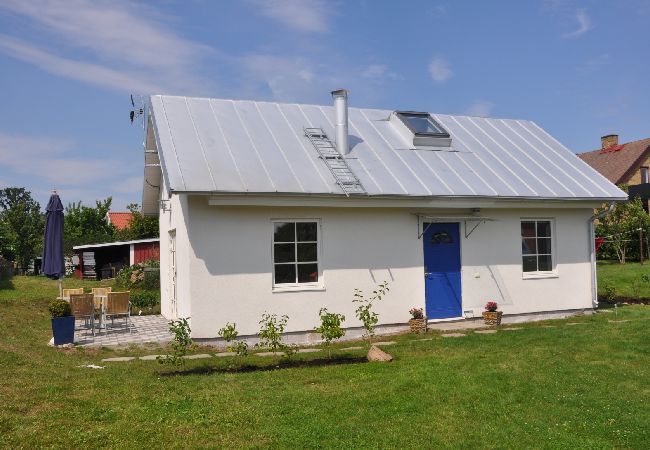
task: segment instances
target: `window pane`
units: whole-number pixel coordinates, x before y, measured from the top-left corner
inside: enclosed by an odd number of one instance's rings
[[[541,271],[552,271],[552,259],[551,255],[539,255],[538,260],[539,261],[538,266],[538,270]]]
[[[536,254],[537,252],[536,240],[533,238],[523,238],[522,241],[522,252],[524,255],[529,254]]]
[[[535,235],[535,222],[522,222],[521,225],[521,233],[522,237],[534,237]]]
[[[295,262],[295,244],[274,244],[274,263],[291,262]]]
[[[427,115],[413,115],[401,114],[415,131],[416,133],[431,134],[445,134],[444,130],[436,125]]]
[[[295,223],[279,223],[274,223],[274,242],[295,242]]]
[[[551,238],[540,238],[537,240],[537,244],[538,248],[537,252],[541,254],[551,254]]]
[[[275,284],[286,283],[296,283],[296,275],[295,264],[274,264],[275,274]]]
[[[310,243],[308,244],[298,244],[298,262],[312,262],[317,261],[317,243]]]
[[[537,236],[540,237],[551,237],[551,226],[549,221],[540,221],[538,222],[537,223]]]
[[[317,264],[298,264],[298,283],[313,282],[318,282],[318,268]]]
[[[297,241],[317,241],[317,224],[314,222],[308,222],[300,223],[300,222],[296,224],[297,232]]]
[[[535,256],[524,256],[523,259],[523,271],[526,272],[533,272],[537,271],[537,257]]]

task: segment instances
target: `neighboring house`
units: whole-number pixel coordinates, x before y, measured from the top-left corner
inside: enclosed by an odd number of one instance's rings
[[[94,279],[102,279],[113,278],[121,268],[152,259],[159,260],[160,256],[159,238],[150,238],[137,240],[81,245],[73,247],[76,258],[76,265],[75,276],[79,278]]]
[[[627,184],[630,188],[630,197],[639,196],[643,199],[644,207],[648,212],[648,199],[650,195],[650,138],[621,144],[618,143],[618,135],[609,135],[601,137],[601,149],[578,154],[580,158],[599,172],[614,184]]]
[[[132,218],[132,212],[108,212],[106,217],[109,224],[113,224],[117,230],[123,230],[129,228],[130,222]]]
[[[487,301],[496,301],[505,315],[564,314],[591,309],[596,305],[592,210],[604,202],[625,201],[626,195],[533,122],[347,107],[347,92],[334,91],[335,107],[153,95],[147,108],[143,194],[143,213],[160,215],[162,311],[166,318],[190,317],[193,338],[213,338],[226,322],[236,323],[241,335],[255,335],[263,312],[289,315],[288,332],[306,333],[315,328],[321,307],[345,315],[347,327],[356,327],[354,289],[362,289],[368,296],[382,280],[389,281],[390,293],[375,307],[384,330],[407,323],[410,308],[423,307],[430,320],[455,320],[480,316]]]

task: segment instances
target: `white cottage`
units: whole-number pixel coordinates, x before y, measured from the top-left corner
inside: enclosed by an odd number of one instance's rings
[[[423,307],[429,320],[462,320],[481,316],[486,301],[496,301],[506,316],[565,315],[597,306],[593,237],[593,208],[627,198],[621,191],[533,122],[436,114],[424,112],[347,108],[347,91],[333,91],[334,106],[324,106],[153,95],[147,108],[143,205],[145,214],[160,214],[160,240],[162,312],[166,318],[190,317],[193,338],[213,338],[225,322],[235,322],[242,335],[255,335],[263,312],[289,315],[288,329],[305,339],[317,324],[320,307],[346,315],[348,327],[359,327],[351,300],[355,288],[370,292],[383,280],[390,282],[390,294],[376,307],[385,330],[407,323],[410,308]]]

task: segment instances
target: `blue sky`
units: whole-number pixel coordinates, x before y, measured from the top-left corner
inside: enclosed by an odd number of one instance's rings
[[[124,210],[127,203],[140,202],[143,166],[142,129],[129,123],[130,93],[147,95],[158,93],[329,104],[332,88],[350,89],[350,106],[416,110],[532,120],[576,152],[598,148],[601,134],[617,133],[622,143],[650,136],[650,69],[650,0],[604,1],[400,1],[242,0],[238,1],[172,0],[146,2],[73,0],[0,0],[0,186],[25,186],[44,205],[52,188],[57,187],[65,204],[80,200],[88,205],[112,195],[114,211]]]

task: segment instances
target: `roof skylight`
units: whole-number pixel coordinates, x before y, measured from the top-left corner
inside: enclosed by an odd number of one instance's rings
[[[396,114],[407,127],[412,131],[415,136],[447,137],[449,137],[449,133],[436,121],[428,113],[407,111],[397,111]]]

